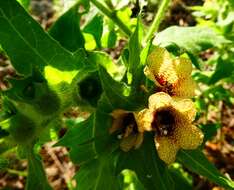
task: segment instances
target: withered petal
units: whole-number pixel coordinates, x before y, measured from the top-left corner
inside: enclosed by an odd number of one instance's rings
[[[148,109],[144,109],[137,113],[134,113],[135,118],[137,123],[139,132],[150,131],[152,131],[152,127],[151,125],[154,118],[153,115],[152,111]]]

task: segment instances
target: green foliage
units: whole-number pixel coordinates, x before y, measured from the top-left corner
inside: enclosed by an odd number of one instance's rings
[[[100,48],[101,48],[101,38],[103,30],[103,20],[102,16],[101,16],[97,14],[98,15],[94,15],[93,19],[92,17],[91,19],[84,28],[83,31],[84,33],[88,33],[94,36],[94,38],[96,42],[97,47]]]
[[[10,119],[10,123],[9,132],[10,134],[17,143],[22,144],[30,143],[34,140],[36,131],[36,126],[35,122],[31,120],[31,119],[26,116],[23,115],[19,113],[18,114],[14,116]]]
[[[19,73],[29,76],[32,72],[33,68],[36,68],[43,72],[43,66],[50,65],[58,69],[64,70],[68,71],[78,67],[73,58],[72,54],[65,50],[54,40],[47,34],[43,30],[25,11],[15,0],[11,0],[7,1],[0,1],[1,12],[0,13],[0,18],[1,30],[0,40],[3,48],[7,53],[10,58],[13,65]],[[10,14],[13,12],[17,13],[17,18]],[[7,42],[11,41],[11,43]],[[10,44],[14,44],[13,46]]]
[[[192,178],[189,173],[184,171],[184,167],[227,189],[234,189],[234,182],[224,176],[211,164],[200,150],[181,150],[178,154],[177,159],[178,163],[168,166],[159,158],[154,142],[154,132],[145,132],[143,142],[139,148],[125,152],[121,150],[120,144],[130,127],[122,128],[123,120],[116,132],[113,132],[113,124],[116,119],[112,111],[121,110],[132,114],[148,107],[148,97],[155,92],[155,85],[144,76],[144,69],[148,55],[153,45],[165,47],[175,55],[187,54],[197,68],[206,70],[196,70],[192,77],[201,85],[199,96],[195,98],[197,106],[200,110],[200,116],[208,114],[211,104],[217,105],[221,101],[229,105],[233,105],[233,94],[228,87],[233,81],[233,36],[233,2],[216,1],[217,5],[223,8],[220,14],[216,6],[205,9],[198,7],[190,8],[200,13],[198,23],[204,26],[184,27],[172,26],[158,33],[155,38],[143,43],[143,37],[147,35],[144,24],[140,18],[131,18],[132,13],[129,7],[125,4],[116,9],[112,1],[106,1],[102,4],[95,0],[79,0],[66,12],[60,16],[47,33],[39,25],[16,0],[0,0],[0,45],[9,58],[18,75],[8,80],[10,88],[5,91],[1,92],[0,137],[0,154],[16,146],[20,157],[28,159],[28,172],[26,189],[47,190],[52,189],[49,184],[40,157],[33,149],[40,149],[42,144],[53,139],[59,139],[55,146],[64,146],[69,148],[69,155],[72,161],[81,167],[74,177],[77,182],[76,190],[110,190],[163,190],[192,189]],[[219,121],[210,124],[206,123],[199,125],[204,134],[203,148],[206,141],[211,140],[221,127]],[[127,42],[119,56],[119,60],[113,60],[102,48],[115,48],[118,40],[124,38]],[[88,112],[89,117],[81,116],[75,119],[64,119],[63,113],[73,106]],[[213,53],[207,61],[200,60],[199,55],[210,49]],[[61,139],[57,133],[63,125],[69,129]],[[7,168],[7,162],[0,158],[0,168]],[[27,8],[29,1],[20,1]],[[104,14],[103,16],[95,9],[94,5]],[[203,17],[208,15],[210,20],[204,20]],[[157,22],[162,20],[163,12]],[[55,137],[51,137],[51,130]],[[87,36],[92,36],[90,41]]]
[[[203,153],[198,150],[187,151],[183,150],[182,152],[181,150],[178,156],[178,160],[186,166],[184,167],[186,167],[192,171],[197,173],[208,178],[210,180],[228,189],[232,189],[234,188],[234,184],[233,181],[228,180],[227,178],[220,174],[218,170],[214,167],[214,165],[209,162]]]
[[[85,41],[80,29],[80,21],[82,14],[78,13],[79,4],[77,4],[74,6],[58,19],[49,31],[50,35],[59,42],[65,48],[73,52],[77,50],[79,48],[84,48]]]
[[[214,32],[214,31],[207,27],[184,27],[172,26],[159,33],[156,37],[154,41],[154,43],[161,46],[166,47],[173,51],[177,51],[178,48],[187,53],[193,62],[196,67],[200,68],[198,59],[197,54],[200,52],[212,47],[218,47],[224,44],[225,43],[231,43],[222,36]]]
[[[26,190],[33,190],[31,189],[40,190],[50,190],[52,189],[48,182],[44,171],[43,166],[40,159],[38,155],[37,156],[31,148],[30,147],[27,153],[28,165],[29,163],[28,170],[28,178],[26,186]]]
[[[86,164],[81,166],[80,170],[75,177],[77,181],[78,185],[77,186],[77,190],[81,189],[94,190],[92,189],[101,190],[109,190],[107,189],[119,190],[120,188],[119,189],[118,179],[114,174],[113,160],[111,158],[111,154],[110,156],[108,152],[107,153],[97,159],[92,160]]]
[[[167,168],[164,163],[160,160],[156,152],[155,153],[155,148],[153,144],[152,143],[153,139],[152,135],[148,135],[143,145],[140,149],[131,151],[127,153],[125,153],[120,151],[117,162],[117,169],[116,167],[117,172],[121,172],[124,169],[130,169],[136,172],[137,175],[142,184],[144,185],[145,189],[149,190],[160,189],[164,190],[169,189],[174,189],[174,183]]]
[[[30,2],[30,0],[16,0],[26,9],[28,9]]]

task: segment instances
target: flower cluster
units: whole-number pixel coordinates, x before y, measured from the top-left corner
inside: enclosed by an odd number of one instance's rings
[[[149,97],[149,103],[148,107],[136,113],[116,110],[118,111],[113,112],[113,121],[112,132],[121,126],[125,129],[122,133],[120,146],[123,151],[128,151],[132,148],[138,148],[143,141],[143,133],[146,131],[154,132],[155,136],[154,140],[156,149],[160,158],[167,164],[173,163],[175,161],[177,152],[180,149],[194,149],[201,145],[203,138],[203,134],[200,129],[192,124],[195,118],[196,112],[195,105],[190,98],[193,96],[196,86],[195,82],[191,79],[192,65],[189,59],[183,58],[172,58],[168,51],[163,48],[158,47],[152,51],[148,57],[147,61],[147,65],[145,68],[145,73],[148,78],[154,81],[157,87],[157,92]],[[129,116],[131,113],[131,119]]]

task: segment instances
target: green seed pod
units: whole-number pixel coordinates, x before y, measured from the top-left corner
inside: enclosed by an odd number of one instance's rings
[[[53,114],[59,110],[60,108],[60,100],[56,93],[54,91],[50,90],[48,90],[47,93],[45,93],[39,96],[35,101],[35,107],[38,112],[43,115],[49,115]]]
[[[94,107],[96,107],[98,100],[99,100],[103,90],[102,89],[101,81],[100,80],[97,72],[92,72],[94,73],[90,73],[81,79],[77,84],[76,99],[79,104],[88,104]]]
[[[29,143],[35,138],[36,128],[36,123],[26,116],[19,113],[16,114],[16,115],[11,118],[10,123],[9,132],[11,136],[15,141],[16,142],[20,144],[24,144]]]

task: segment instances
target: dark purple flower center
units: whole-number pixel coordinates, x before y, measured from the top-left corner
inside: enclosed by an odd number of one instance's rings
[[[175,123],[175,117],[172,110],[168,108],[164,108],[164,109],[156,111],[154,114],[154,119],[152,123],[152,128],[156,130],[156,134],[160,136],[169,136],[173,134]]]

